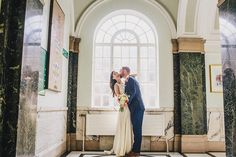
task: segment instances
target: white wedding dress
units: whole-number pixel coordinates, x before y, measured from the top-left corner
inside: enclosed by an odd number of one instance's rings
[[[131,151],[133,142],[133,137],[132,126],[130,116],[130,112],[128,106],[125,106],[123,112],[119,112],[118,115],[117,125],[116,132],[114,140],[113,147],[111,151],[105,151],[106,154],[110,154],[115,153],[117,157],[118,156],[124,156]],[[121,94],[125,93],[124,92],[124,84],[120,84],[116,83],[119,87]]]

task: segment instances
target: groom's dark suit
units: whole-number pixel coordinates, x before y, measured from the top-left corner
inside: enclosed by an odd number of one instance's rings
[[[141,95],[139,84],[135,78],[131,77],[129,77],[125,84],[125,93],[130,96],[128,105],[131,115],[131,121],[133,126],[134,140],[132,151],[136,153],[139,153],[140,151],[142,139],[142,126],[144,111],[145,110],[143,102]]]

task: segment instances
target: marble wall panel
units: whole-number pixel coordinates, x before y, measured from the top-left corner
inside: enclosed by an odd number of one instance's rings
[[[202,135],[206,134],[206,113],[205,92],[204,93],[205,86],[203,77],[203,74],[206,72],[202,70],[205,66],[204,62],[204,58],[201,53],[181,53],[179,54],[180,66],[180,82],[181,104],[181,134],[184,135]]]

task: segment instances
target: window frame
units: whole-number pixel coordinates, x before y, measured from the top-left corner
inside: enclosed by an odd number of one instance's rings
[[[123,29],[119,30],[112,35],[111,38],[111,42],[109,43],[97,43],[96,40],[98,33],[101,29],[102,25],[108,21],[109,20],[111,20],[111,18],[107,18],[101,22],[99,23],[101,23],[97,28],[97,29],[94,34],[93,53],[93,63],[95,63],[96,59],[95,55],[97,46],[103,46],[101,47],[107,46],[109,47],[111,52],[110,57],[110,69],[112,70],[114,66],[114,47],[117,46],[126,46],[128,47],[133,46],[137,48],[137,70],[138,76],[141,71],[140,65],[141,67],[140,60],[141,60],[140,55],[140,51],[141,47],[146,47],[147,49],[152,48],[154,48],[155,56],[155,63],[156,67],[155,72],[155,81],[154,81],[156,93],[155,105],[152,107],[148,105],[146,108],[155,109],[160,107],[158,99],[159,97],[159,85],[158,78],[159,74],[158,63],[158,37],[155,30],[153,28],[146,20],[139,16],[131,14],[127,14],[121,13],[117,15],[130,15],[134,16],[139,19],[140,22],[141,20],[147,24],[150,28],[148,31],[143,31],[145,32],[140,35],[136,34],[135,32],[129,29]],[[124,32],[128,32],[135,36],[137,43],[115,43],[114,41],[119,34]],[[93,65],[92,78],[93,76],[92,83],[92,95],[91,99],[92,101],[92,105],[91,103],[92,108],[112,108],[114,104],[109,104],[109,106],[104,106],[101,102],[101,106],[99,106],[95,105],[94,101],[95,97],[95,93],[94,95],[95,89],[94,84],[99,83],[97,82],[96,82],[94,77],[95,75],[95,65]],[[140,42],[139,37],[145,34],[147,39],[148,39],[147,35],[146,33],[150,31],[152,31],[154,39],[154,43],[142,43]],[[105,36],[107,32],[105,31],[104,30],[103,42]],[[105,82],[101,81],[98,82],[102,84],[104,83],[105,85]],[[113,23],[110,27],[114,27],[112,25],[116,25]],[[147,60],[151,59],[147,56]],[[149,68],[145,71],[150,71]],[[111,102],[110,100],[109,98],[109,102]],[[147,84],[147,82],[144,83]],[[108,84],[109,86],[109,81]],[[154,83],[149,83],[152,84]]]

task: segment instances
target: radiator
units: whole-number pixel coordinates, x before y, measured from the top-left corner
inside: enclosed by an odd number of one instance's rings
[[[117,113],[114,113],[110,114],[87,114],[86,117],[86,135],[115,135],[116,126],[117,120]],[[143,126],[143,136],[163,136],[164,134],[164,115],[162,114],[158,114],[160,115],[144,115]]]

